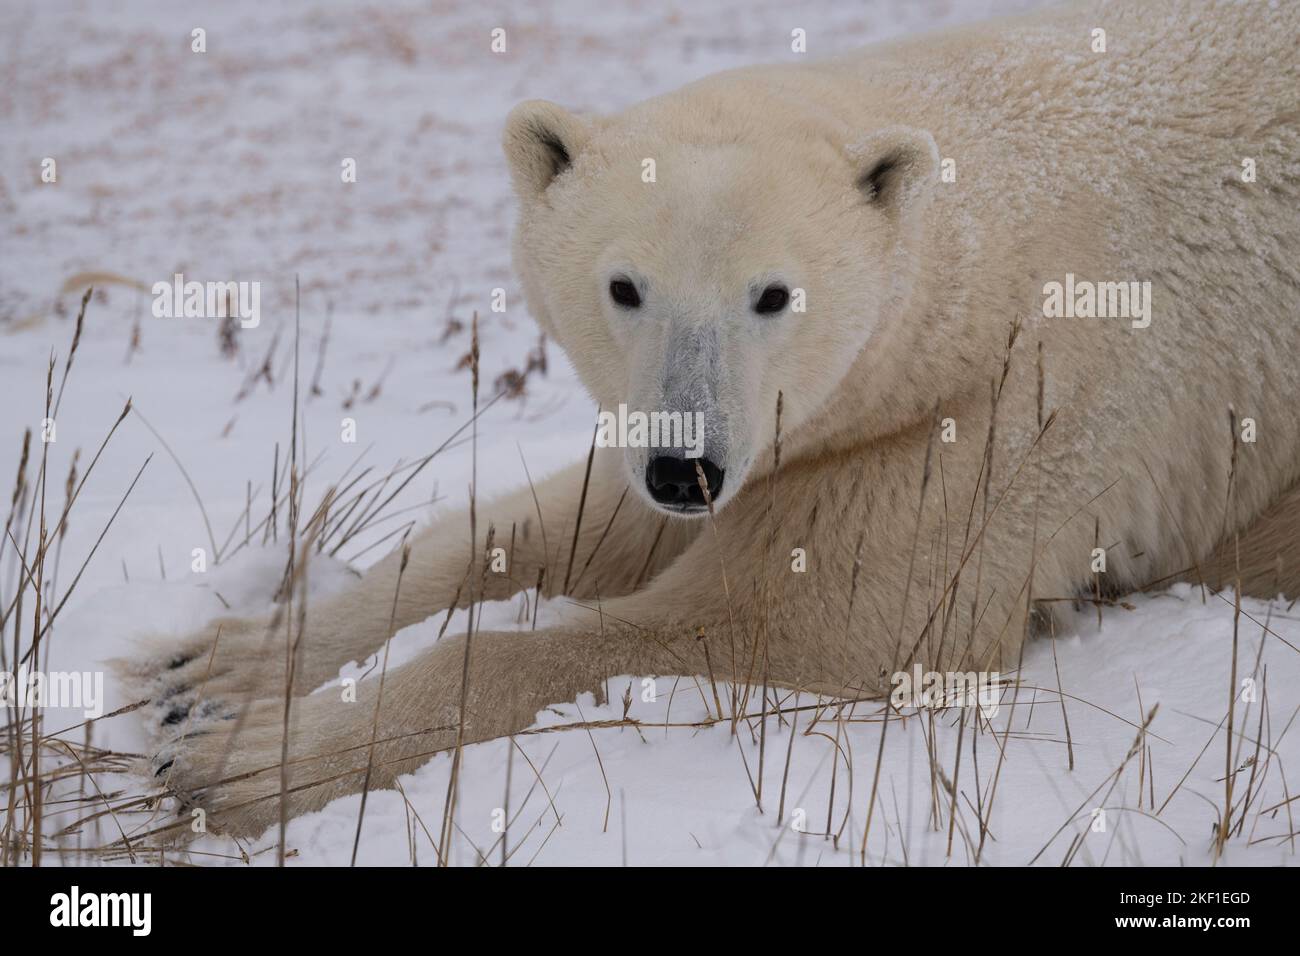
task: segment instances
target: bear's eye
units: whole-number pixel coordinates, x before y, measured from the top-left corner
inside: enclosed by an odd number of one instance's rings
[[[629,281],[625,279],[613,279],[609,285],[609,293],[614,302],[626,308],[636,308],[640,306],[641,300],[636,287]]]
[[[772,314],[782,311],[789,302],[789,291],[782,285],[770,285],[763,292],[754,306],[754,311],[759,314]]]

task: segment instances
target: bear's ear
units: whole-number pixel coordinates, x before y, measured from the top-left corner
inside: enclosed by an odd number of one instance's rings
[[[503,146],[510,168],[516,191],[521,199],[530,200],[540,196],[555,178],[570,166],[591,135],[590,126],[556,104],[541,100],[529,100],[518,104],[508,116],[503,135]]]
[[[938,176],[940,162],[937,145],[929,132],[907,127],[895,126],[876,131],[850,147],[849,152],[857,175],[856,186],[868,202],[891,214],[918,209],[931,195]]]

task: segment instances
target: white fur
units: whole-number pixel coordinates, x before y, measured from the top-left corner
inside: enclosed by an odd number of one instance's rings
[[[598,451],[575,553],[579,567],[605,537],[564,624],[530,634],[473,636],[466,741],[526,727],[541,706],[596,689],[609,673],[685,673],[836,690],[881,687],[888,674],[919,660],[933,669],[1014,668],[1031,599],[1120,592],[1179,575],[1232,579],[1215,545],[1272,506],[1242,575],[1263,591],[1300,588],[1296,496],[1285,494],[1300,473],[1300,63],[1300,8],[1293,4],[1158,3],[1091,5],[889,45],[825,63],[733,70],[604,118],[579,118],[550,103],[527,102],[511,113],[504,139],[521,205],[515,257],[533,315],[569,355],[601,407],[662,402],[664,377],[716,382],[709,405],[724,433],[727,476],[714,524],[660,515],[643,493],[644,452]],[[265,623],[225,623],[208,670],[216,625],[180,645],[193,659],[171,668],[157,655],[134,669],[145,687],[204,701],[199,736],[168,742],[158,763],[170,788],[206,803],[214,826],[253,832],[278,814],[283,637],[264,650]],[[584,477],[581,462],[537,488],[549,538],[544,548],[530,491],[479,507],[479,529],[521,528],[510,575],[482,574],[482,552],[463,543],[464,516],[451,517],[416,542],[395,617],[398,628],[466,599],[502,597],[532,584],[542,564],[552,594],[561,588]],[[386,679],[372,787],[455,744],[464,638],[447,641]],[[361,788],[377,685],[361,685],[361,707],[316,694],[296,701],[291,746],[289,813]],[[300,695],[384,641],[400,558],[390,556],[347,595],[309,610],[294,686]],[[1042,286],[1068,273],[1098,281],[1151,281],[1153,321],[1143,330],[1122,321],[1043,318]],[[765,319],[748,308],[750,283],[772,274],[807,291],[808,312]],[[610,270],[636,272],[648,290],[638,316],[616,311],[607,297]],[[1259,441],[1238,446],[1231,497],[1229,410],[1258,422]],[[859,182],[884,159],[895,160],[872,200]],[[1041,349],[1048,430],[1039,437],[1038,354]],[[938,442],[935,409],[957,425],[956,443]],[[778,392],[783,396],[781,464],[773,456]],[[1107,29],[1108,53],[1091,53],[1090,30]],[[1089,569],[1097,542],[1108,554],[1104,577]],[[1242,158],[1256,159],[1259,181],[1240,182]],[[792,549],[807,551],[808,573],[791,572]],[[942,182],[938,164],[955,158],[957,182]],[[656,159],[657,182],[641,181],[642,159]],[[707,360],[673,343],[710,342]],[[1008,328],[1024,324],[1004,370]]]

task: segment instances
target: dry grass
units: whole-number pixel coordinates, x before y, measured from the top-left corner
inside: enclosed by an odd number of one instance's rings
[[[801,834],[858,849],[849,858],[859,864],[910,856],[886,747],[891,724],[923,734],[928,758],[930,825],[949,855],[964,847],[967,863],[979,865],[985,852],[1007,752],[1016,742],[1046,740],[1030,729],[1034,702],[1056,700],[1064,719],[1063,768],[1074,766],[1066,706],[1096,707],[1065,692],[1058,661],[1055,687],[1033,687],[1016,678],[1002,688],[1007,717],[999,727],[974,708],[953,706],[919,712],[894,708],[877,696],[848,688],[834,699],[772,689],[767,672],[769,589],[759,588],[759,629],[751,636],[730,616],[730,681],[715,676],[708,635],[700,634],[712,692],[702,719],[648,721],[629,716],[630,696],[619,718],[579,720],[521,731],[509,737],[505,765],[504,828],[490,846],[476,846],[457,820],[472,637],[482,614],[487,569],[497,530],[489,528],[481,568],[476,548],[462,584],[470,611],[456,742],[447,752],[452,766],[440,824],[402,794],[407,813],[409,857],[414,865],[426,843],[438,865],[449,865],[456,842],[469,847],[475,865],[514,865],[535,860],[564,820],[542,763],[539,768],[520,744],[528,738],[578,732],[587,734],[606,792],[601,830],[608,830],[615,788],[605,771],[596,731],[688,733],[728,727],[758,810],[763,811],[770,720],[787,735],[769,860],[790,837],[789,816],[829,765],[823,832]],[[123,775],[139,756],[94,746],[94,726],[108,720],[131,720],[143,700],[94,720],[51,730],[38,710],[9,708],[2,745],[8,773],[1,809],[0,864],[38,866],[52,854],[67,862],[197,864],[253,860],[272,848],[254,851],[235,842],[230,853],[169,847],[181,823],[154,824],[169,793]],[[288,767],[337,755],[287,759],[294,663],[305,620],[307,567],[312,555],[335,554],[403,513],[390,505],[429,463],[468,434],[476,479],[478,420],[505,392],[480,402],[477,319],[471,340],[471,417],[428,455],[378,474],[358,456],[311,508],[304,500],[305,484],[321,459],[306,463],[300,452],[297,370],[288,451],[274,447],[269,489],[246,487],[245,506],[220,544],[193,482],[189,482],[218,562],[260,542],[285,547],[287,560],[279,592],[283,605],[267,635],[266,651],[283,623],[289,679],[285,689],[284,747],[279,765],[250,771],[279,773],[281,818],[273,853],[278,864],[292,858],[284,813]],[[1143,710],[1138,685],[1139,722],[1112,715],[1136,734],[1123,760],[1089,794],[1033,859],[1040,860],[1064,837],[1063,866],[1086,859],[1089,809],[1117,798],[1125,782],[1136,782],[1137,806],[1115,805],[1113,810],[1157,820],[1216,741],[1225,742],[1222,802],[1215,810],[1213,852],[1219,858],[1230,842],[1295,844],[1294,807],[1277,747],[1300,708],[1275,732],[1262,660],[1263,640],[1276,632],[1241,608],[1235,600],[1229,704],[1191,767],[1160,767],[1160,777],[1176,781],[1161,803],[1156,797],[1155,706]],[[121,421],[136,411],[128,401],[82,474],[73,458],[55,521],[47,499],[48,445],[35,456],[31,431],[25,431],[2,541],[17,577],[12,594],[0,594],[0,667],[43,659],[57,618],[99,547],[91,547],[66,589],[57,588],[59,557],[75,504]],[[923,583],[915,563],[923,511],[944,468],[932,441],[917,484],[917,516],[896,639],[910,657],[943,646],[952,634],[953,609],[965,598],[977,612],[982,540],[1010,488],[1026,470],[1042,481],[1038,441],[995,487],[993,450],[1001,382],[994,382],[985,463],[951,566],[931,567],[925,583],[929,605],[923,632],[905,635],[906,606]],[[1243,618],[1262,629],[1251,675],[1258,676],[1262,695],[1257,714],[1238,713],[1239,631]],[[354,864],[362,844],[366,802],[376,762],[388,649],[385,645],[370,739],[354,745],[367,754],[352,850]],[[545,582],[581,582],[590,568],[599,573],[598,553],[618,514],[617,507],[575,579],[577,526],[562,577],[539,566],[531,606],[534,628]],[[56,417],[81,338],[87,292],[57,388],[54,358],[46,371],[45,416]],[[851,728],[879,725],[874,758],[866,769],[856,765]],[[775,468],[769,482],[768,554],[779,514],[780,408],[778,404]],[[803,781],[793,776],[795,746],[825,748],[815,771]],[[409,552],[409,521],[369,544],[371,548],[397,537],[404,556],[393,596],[394,615]],[[533,781],[521,801],[511,804],[515,753],[524,759]],[[1022,597],[1033,608],[1034,562],[1056,531],[1040,541],[1036,527]],[[848,574],[850,629],[862,562],[861,534]],[[1038,440],[1054,420],[1042,405],[1043,356],[1039,352]],[[1234,436],[1225,513],[1231,511],[1238,463]],[[1259,835],[1261,821],[1285,814],[1285,832]],[[939,742],[946,725],[954,744],[949,765],[941,760]],[[129,500],[139,473],[125,489],[99,540]],[[470,535],[477,542],[477,494],[472,483]],[[1002,377],[1004,382],[1019,330],[1012,327]],[[1270,779],[1281,781],[1283,799],[1265,797]],[[963,575],[973,569],[974,594],[963,596]],[[885,811],[885,776],[893,797],[893,822]],[[546,803],[532,820],[524,818],[540,793]],[[723,545],[710,502],[710,533]],[[732,605],[725,565],[719,581]],[[626,841],[627,808],[620,803],[620,821]],[[650,565],[658,537],[646,546]]]

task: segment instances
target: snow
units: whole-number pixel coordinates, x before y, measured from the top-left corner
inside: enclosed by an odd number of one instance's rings
[[[469,373],[456,367],[468,348],[471,314],[479,313],[485,382],[524,365],[539,339],[510,270],[508,240],[514,208],[496,138],[510,105],[536,95],[588,110],[611,110],[729,66],[790,58],[790,29],[807,29],[811,55],[833,54],[879,39],[1025,7],[1018,2],[833,4],[738,3],[654,5],[544,2],[505,15],[467,2],[274,5],[235,0],[195,15],[162,0],[106,7],[9,2],[0,13],[0,160],[0,477],[15,475],[24,429],[39,433],[50,350],[59,384],[82,287],[60,290],[76,273],[109,272],[149,285],[173,277],[261,281],[262,322],[234,332],[235,355],[222,356],[216,320],[153,318],[149,293],[99,280],[72,368],[48,453],[50,512],[57,512],[74,452],[81,475],[129,397],[135,409],[110,440],[73,509],[54,592],[63,595],[148,455],[153,457],[94,553],[51,633],[49,669],[96,670],[144,633],[183,634],[219,613],[254,613],[268,605],[284,561],[283,545],[243,547],[245,496],[254,495],[253,523],[266,511],[276,443],[282,466],[290,441],[295,278],[301,286],[302,455],[314,464],[305,499],[311,503],[359,457],[379,474],[437,448],[469,415]],[[1073,864],[1208,864],[1221,806],[1233,623],[1232,600],[1183,587],[1094,613],[1078,613],[1056,640],[1029,647],[1015,709],[1007,696],[990,727],[965,726],[957,780],[959,817],[948,853],[949,796],[942,790],[935,829],[929,734],[943,775],[954,777],[958,711],[889,720],[866,859],[873,864],[971,865],[980,836],[974,805],[987,805],[1005,723],[1011,720],[981,864],[1060,864],[1079,836]],[[878,704],[860,704],[842,725],[838,761],[834,708],[806,735],[813,711],[802,709],[786,772],[790,727],[767,717],[760,813],[750,781],[759,768],[758,724],[695,726],[706,714],[694,681],[658,679],[654,701],[643,700],[641,674],[611,679],[608,705],[587,697],[541,713],[535,731],[465,750],[452,863],[502,859],[493,811],[510,806],[509,864],[857,864],[882,734]],[[1257,681],[1257,700],[1236,705],[1234,767],[1259,754],[1243,833],[1226,844],[1227,863],[1292,864],[1287,768],[1300,762],[1300,737],[1289,728],[1300,703],[1300,616],[1283,602],[1242,602],[1238,672]],[[529,375],[524,396],[494,405],[478,428],[479,494],[492,495],[553,471],[585,454],[594,410],[560,352],[547,347],[548,373]],[[358,863],[431,865],[450,763],[442,756],[368,799]],[[314,594],[339,588],[393,543],[382,536],[466,497],[472,456],[462,441],[436,458],[391,505],[393,516],[312,569]],[[348,863],[360,797],[347,797],[289,824],[290,866]],[[130,713],[97,722],[93,743],[128,753],[147,747],[138,720]],[[409,628],[394,641],[390,668],[433,641],[441,618]],[[209,836],[191,847],[196,862],[243,864],[231,841]],[[95,780],[103,792],[142,795],[149,782],[109,772]],[[0,560],[0,605],[11,601],[19,572],[7,542]],[[246,846],[251,864],[273,863],[274,832]],[[621,717],[628,684],[635,727],[563,727]],[[490,606],[485,626],[512,627],[519,603]],[[117,838],[103,817],[83,830],[84,847]],[[79,724],[80,711],[48,710],[47,730]],[[489,32],[505,26],[509,52],[490,54]],[[50,809],[49,832],[73,821],[74,810]],[[58,183],[40,182],[40,161],[57,159]],[[341,183],[340,162],[357,159],[357,183]],[[107,711],[131,703],[110,679]],[[207,30],[207,53],[189,51],[194,27]],[[356,420],[357,444],[339,441],[343,418]],[[495,287],[506,290],[507,312],[489,311]],[[191,572],[194,548],[206,549],[209,570]],[[246,386],[270,353],[271,379]],[[832,826],[840,840],[823,837],[833,776]],[[1149,711],[1141,753],[1125,761]],[[1235,800],[1245,796],[1250,768],[1238,774]],[[1093,831],[1097,806],[1107,807],[1105,831]],[[317,395],[310,394],[327,329]],[[202,512],[172,454],[196,485]],[[122,819],[143,829],[147,813]],[[800,809],[807,833],[790,826]]]

